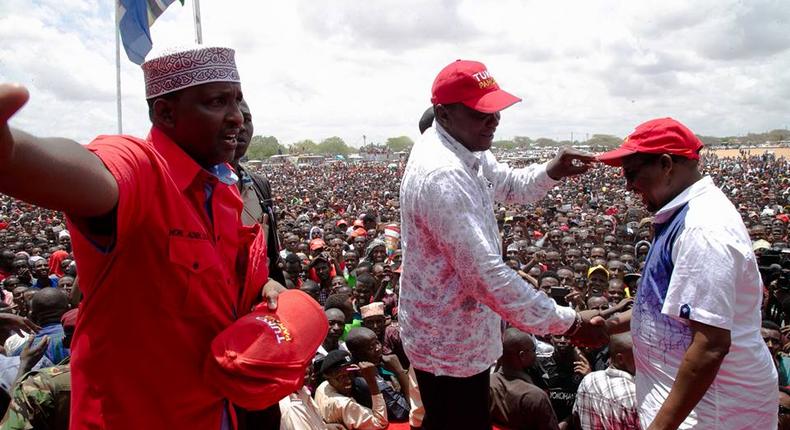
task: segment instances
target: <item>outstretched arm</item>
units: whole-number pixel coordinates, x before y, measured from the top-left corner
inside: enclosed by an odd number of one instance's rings
[[[102,163],[99,158],[76,142],[59,138],[38,138],[29,134],[9,127],[8,120],[27,102],[29,95],[25,87],[9,84],[0,84],[0,192],[39,206],[62,211],[73,217],[95,217],[108,214],[118,203],[118,187],[114,178]]]

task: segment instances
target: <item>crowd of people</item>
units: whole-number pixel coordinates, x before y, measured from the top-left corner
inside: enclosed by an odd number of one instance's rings
[[[432,107],[420,121],[420,131],[435,126],[401,163],[247,166],[240,162],[254,133],[252,113],[244,98],[232,48],[198,47],[154,54],[142,65],[152,130],[146,139],[102,135],[86,147],[65,138],[40,138],[9,127],[7,121],[30,97],[22,86],[0,85],[0,192],[0,250],[0,397],[6,409],[0,429],[56,428],[385,429],[506,428],[589,429],[744,428],[748,426],[790,428],[790,254],[788,247],[790,204],[790,162],[769,154],[731,158],[701,155],[702,143],[688,128],[668,117],[642,123],[616,150],[596,156],[568,147],[507,168],[488,153],[502,110],[521,100],[502,90],[482,63],[458,60],[441,71],[432,87]]]
[[[322,425],[338,424],[348,428],[373,429],[401,422],[420,428],[420,393],[402,345],[398,327],[398,304],[401,255],[399,244],[399,188],[402,171],[380,163],[356,164],[334,163],[304,168],[286,164],[257,168],[271,183],[281,246],[279,256],[287,287],[302,289],[324,307],[330,327],[312,365],[304,388],[280,402],[283,425],[312,404]],[[561,304],[578,309],[598,309],[609,317],[629,309],[639,285],[640,274],[651,245],[652,223],[641,203],[625,191],[617,169],[599,168],[558,185],[536,204],[493,207],[500,229],[503,260],[526,281]],[[79,304],[78,270],[62,215],[4,196],[0,201],[0,236],[1,318],[26,317],[38,330],[29,342],[25,333],[4,332],[0,387],[7,412],[0,428],[17,428],[24,420],[35,427],[68,422],[69,380],[69,336]],[[490,410],[495,423],[504,428],[603,428],[600,423],[620,423],[618,428],[638,428],[633,385],[634,364],[629,334],[614,335],[604,348],[576,348],[561,336],[529,335],[513,327],[502,327],[503,356],[492,367]],[[790,270],[788,217],[790,206],[790,161],[770,155],[720,158],[712,154],[703,157],[703,169],[737,206],[753,240],[765,286],[762,335],[775,360],[780,377],[780,428],[787,428],[790,408]]]

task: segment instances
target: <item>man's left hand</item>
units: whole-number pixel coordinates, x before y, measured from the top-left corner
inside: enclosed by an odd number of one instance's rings
[[[277,299],[280,293],[286,290],[286,288],[278,282],[274,280],[270,279],[264,286],[262,292],[263,300],[267,303],[270,310],[277,310]]]
[[[547,172],[548,176],[555,180],[559,180],[566,177],[584,173],[591,167],[591,163],[596,159],[594,155],[585,151],[581,151],[570,147],[562,147],[554,158],[547,163]]]

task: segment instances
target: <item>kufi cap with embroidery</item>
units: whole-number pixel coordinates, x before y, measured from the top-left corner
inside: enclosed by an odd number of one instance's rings
[[[161,52],[151,55],[147,61],[142,64],[146,89],[146,100],[194,86],[214,82],[230,82],[239,83],[240,79],[235,62],[235,51],[229,48],[217,47],[194,46],[167,48]]]
[[[383,302],[373,302],[360,308],[360,312],[363,319],[374,316],[384,316],[385,306]]]

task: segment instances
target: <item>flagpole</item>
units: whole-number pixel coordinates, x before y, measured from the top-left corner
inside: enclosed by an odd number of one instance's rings
[[[120,15],[119,11],[120,5],[116,2],[115,14],[116,22],[115,31],[116,53],[116,90],[117,112],[117,120],[118,134],[123,134],[122,117],[121,92],[121,79],[120,56],[120,37],[119,35],[120,31],[119,27],[120,23]]]
[[[193,0],[193,8],[195,29],[196,41],[197,44],[202,44],[202,27],[200,13],[200,9],[199,0]]]

